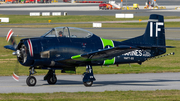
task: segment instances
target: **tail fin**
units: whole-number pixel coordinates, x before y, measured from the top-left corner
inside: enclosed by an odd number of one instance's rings
[[[166,45],[165,40],[165,36],[164,21],[164,17],[161,15],[155,14],[151,14],[149,18],[149,19],[145,32],[142,36],[137,37],[124,41],[123,42],[135,45],[141,47],[147,47],[151,48],[151,50],[155,57],[156,56],[162,54],[164,54],[166,51],[166,47],[162,47]]]
[[[162,15],[152,14],[151,16],[150,14],[149,20],[147,25],[146,30],[143,36],[144,36],[144,40],[146,44],[151,45],[163,46],[167,45],[165,43],[165,36],[164,21],[164,17]]]

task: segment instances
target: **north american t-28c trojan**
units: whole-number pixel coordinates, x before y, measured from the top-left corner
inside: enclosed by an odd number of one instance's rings
[[[85,86],[92,86],[94,80],[96,80],[94,76],[92,66],[97,66],[118,64],[131,63],[136,63],[140,64],[145,61],[149,59],[160,55],[166,53],[166,48],[172,48],[172,46],[166,46],[165,39],[164,19],[163,15],[151,14],[144,34],[140,36],[120,42],[118,41],[114,41],[106,39],[99,37],[92,33],[88,31],[79,28],[69,27],[59,27],[53,28],[49,31],[40,37],[34,38],[29,38],[21,39],[17,46],[11,37],[13,33],[11,29],[9,32],[6,39],[11,41],[13,45],[7,45],[3,47],[13,50],[13,54],[17,56],[18,62],[24,66],[28,66],[30,71],[28,78],[25,80],[28,86],[36,86],[36,77],[32,76],[35,72],[35,69],[45,69],[49,70],[47,74],[44,78],[50,84],[54,84],[57,82],[57,78],[55,74],[55,70],[61,70],[62,73],[66,73],[68,71],[75,72],[77,67],[82,66],[86,66],[86,71],[83,75],[83,79],[82,80]],[[16,79],[18,79],[14,73],[13,76]]]

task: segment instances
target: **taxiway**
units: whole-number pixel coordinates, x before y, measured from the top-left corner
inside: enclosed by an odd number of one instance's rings
[[[63,16],[64,11],[65,13],[66,11],[68,15],[104,15],[113,16],[117,13],[130,13],[135,15],[133,16],[150,16],[148,15],[153,14],[157,13],[165,16],[180,16],[180,10],[175,10],[176,7],[179,7],[178,3],[175,5],[158,5],[161,6],[166,6],[166,8],[165,10],[159,9],[144,9],[144,5],[142,5],[140,6],[140,10],[99,10],[99,4],[97,3],[64,3],[60,2],[60,3],[34,4],[2,4],[0,7],[0,14],[15,15],[29,15],[31,11],[32,12],[51,12],[49,13],[56,12],[61,12]],[[128,7],[129,5],[132,6],[133,4],[133,3],[129,1]],[[168,3],[171,4],[171,2]]]
[[[18,93],[16,92],[23,93],[44,93],[63,92],[83,92],[90,91],[94,92],[113,91],[118,90],[125,91],[132,90],[136,91],[155,90],[166,90],[175,89],[180,90],[180,73],[147,73],[145,74],[115,74],[97,75],[95,74],[96,81],[94,81],[94,83],[92,87],[86,87],[83,85],[81,75],[59,75],[57,76],[58,80],[56,84],[54,85],[48,85],[48,83],[47,82],[43,80],[43,76],[34,76],[37,78],[37,82],[36,86],[32,87],[28,87],[26,84],[26,80],[27,76],[20,76],[20,80],[19,82],[15,81],[12,77],[8,76],[6,76],[0,77],[0,93],[14,93],[12,92]]]

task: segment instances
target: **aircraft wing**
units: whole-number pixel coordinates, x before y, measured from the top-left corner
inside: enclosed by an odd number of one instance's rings
[[[72,57],[68,59],[56,60],[58,62],[62,63],[66,63],[70,64],[71,63],[75,64],[79,63],[77,64],[84,62],[95,61],[99,61],[108,59],[112,59],[112,58],[117,56],[120,55],[121,55],[130,51],[132,51],[138,49],[137,47],[125,45],[119,45],[121,46],[107,48],[99,50],[86,53],[73,56]]]
[[[4,46],[4,48],[9,49],[15,51],[16,51],[16,50],[13,45],[8,45]]]

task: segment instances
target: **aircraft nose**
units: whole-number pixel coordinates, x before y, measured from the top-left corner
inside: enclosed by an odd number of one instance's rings
[[[22,65],[26,66],[30,66],[34,63],[33,56],[33,49],[32,44],[30,40],[23,40],[23,41],[19,43],[17,50],[12,54],[17,55],[18,60]]]
[[[22,44],[14,54],[16,54],[19,61],[19,62],[24,63],[27,61],[27,48],[25,44]]]

